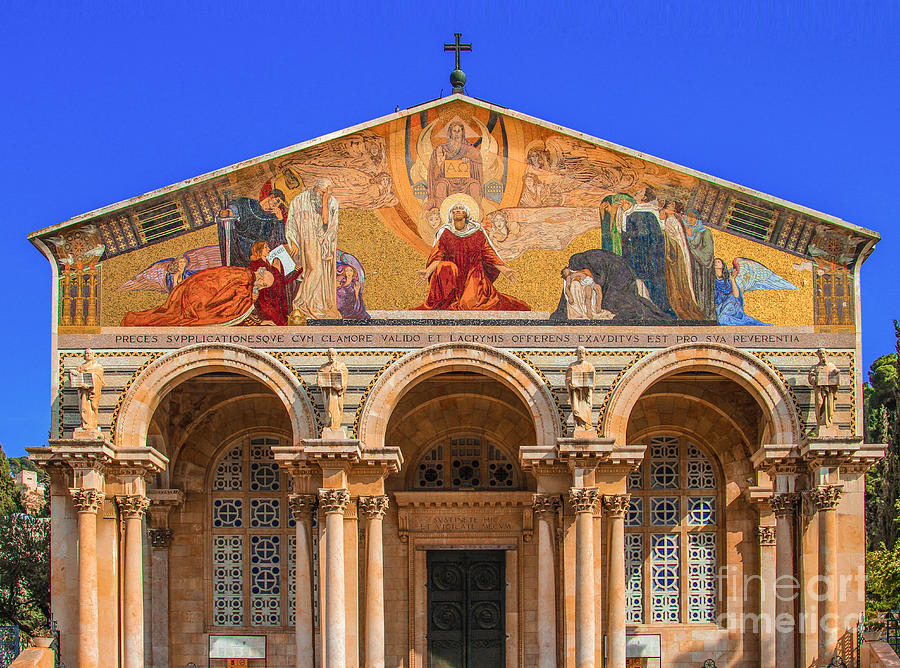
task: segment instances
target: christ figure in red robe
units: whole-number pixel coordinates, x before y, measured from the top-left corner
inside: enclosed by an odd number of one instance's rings
[[[500,292],[492,284],[501,273],[511,281],[515,282],[515,272],[505,265],[492,246],[480,224],[470,218],[468,207],[459,201],[450,210],[447,223],[438,231],[436,241],[427,260],[426,269],[419,272],[420,278],[428,281],[429,289],[427,299],[415,310],[531,311],[529,304]]]

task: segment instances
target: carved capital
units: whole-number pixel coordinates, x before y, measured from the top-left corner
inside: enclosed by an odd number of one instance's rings
[[[570,488],[569,493],[569,502],[573,510],[576,514],[581,513],[588,513],[592,512],[600,496],[598,491],[593,488]]]
[[[774,547],[776,544],[776,534],[774,526],[758,526],[758,533],[759,543],[761,547]]]
[[[120,511],[125,519],[141,519],[149,507],[150,503],[149,499],[145,496],[141,495],[122,495],[115,498]]]
[[[383,519],[389,505],[389,497],[385,495],[378,496],[363,496],[359,497],[358,506],[360,511],[366,519]]]
[[[290,494],[288,497],[288,502],[293,516],[295,520],[301,520],[310,518],[315,511],[318,504],[318,497],[313,494]]]
[[[324,513],[337,513],[342,514],[347,507],[350,501],[350,495],[347,489],[319,489],[319,503]]]
[[[799,500],[799,494],[795,493],[782,493],[774,494],[769,500],[769,504],[773,511],[776,517],[792,516],[797,508]]]
[[[151,547],[155,549],[168,549],[171,545],[173,538],[173,532],[171,529],[151,528],[149,531],[149,535]]]
[[[826,485],[810,490],[810,498],[818,511],[834,510],[837,506],[843,494],[843,485]]]
[[[561,507],[561,500],[559,496],[554,495],[534,494],[532,505],[533,512],[537,515],[545,514],[552,515],[557,514]]]
[[[105,497],[104,493],[98,490],[89,488],[70,488],[69,492],[73,500],[74,505],[78,513],[97,513]]]
[[[630,494],[622,494],[618,495],[603,495],[602,500],[604,513],[609,517],[618,518],[623,518],[630,504],[631,497]]]

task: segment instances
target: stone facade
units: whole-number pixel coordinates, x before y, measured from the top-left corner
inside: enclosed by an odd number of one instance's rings
[[[437,665],[442,652],[462,652],[444,665],[475,665],[466,652],[482,651],[509,667],[693,667],[708,659],[739,668],[826,665],[844,645],[864,602],[864,473],[884,448],[862,443],[860,343],[852,323],[821,323],[809,312],[774,327],[604,322],[491,313],[384,313],[370,320],[292,322],[279,327],[114,327],[97,313],[91,328],[68,296],[65,325],[57,334],[52,439],[29,454],[51,474],[53,613],[62,632],[62,657],[69,668],[220,666],[250,650],[249,666],[408,668]],[[826,430],[821,430],[809,374],[822,348],[839,380]],[[770,230],[770,249],[798,265],[804,222],[793,213]],[[84,416],[86,348],[99,383],[90,384],[90,430]],[[707,186],[690,195],[701,210],[718,215]],[[189,207],[204,219],[197,189]],[[433,565],[436,554],[449,564],[441,576]],[[847,227],[863,241],[875,234]]]

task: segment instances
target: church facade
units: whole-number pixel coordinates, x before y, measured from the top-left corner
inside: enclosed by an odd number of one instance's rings
[[[28,453],[51,473],[53,614],[60,628],[62,660],[71,668],[221,666],[357,667],[687,667],[712,659],[721,667],[826,666],[837,653],[853,661],[852,633],[864,603],[864,472],[884,451],[863,441],[859,271],[879,237],[862,227],[461,94],[455,94],[71,219],[29,236],[53,267],[54,328],[51,439]]]

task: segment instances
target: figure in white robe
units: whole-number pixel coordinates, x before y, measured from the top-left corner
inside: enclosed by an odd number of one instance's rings
[[[336,304],[337,294],[336,260],[339,204],[331,193],[333,185],[330,179],[322,178],[316,181],[313,187],[297,195],[290,204],[285,231],[290,253],[303,268],[303,280],[292,303],[293,309],[301,312],[308,318],[342,318]]]

